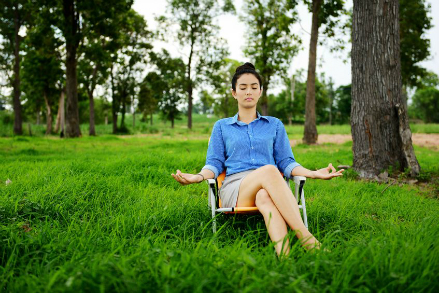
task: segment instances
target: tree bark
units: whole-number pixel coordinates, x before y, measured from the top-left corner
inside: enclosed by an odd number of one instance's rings
[[[58,110],[56,119],[56,123],[54,132],[57,133],[60,129],[60,128],[64,129],[61,126],[63,117],[64,117],[64,89],[63,89],[60,96]]]
[[[96,77],[98,69],[98,65],[95,65],[91,79],[91,83],[90,88],[88,91],[89,103],[89,134],[90,136],[94,136],[96,135],[95,128],[95,120],[94,99],[94,92],[96,85]]]
[[[308,72],[307,79],[306,102],[305,111],[305,122],[303,142],[306,144],[313,144],[317,143],[318,135],[316,125],[315,100],[315,86],[316,66],[317,46],[318,36],[318,32],[320,24],[319,18],[319,14],[322,2],[322,0],[313,0],[312,5],[313,14],[312,15],[312,23],[310,43],[309,54]]]
[[[46,107],[46,130],[45,134],[48,135],[52,133],[52,114],[50,104],[48,99],[47,94],[45,91],[43,94]]]
[[[95,128],[95,116],[94,103],[93,92],[92,90],[89,94],[89,133],[90,136],[94,136],[96,135]]]
[[[268,100],[267,92],[269,87],[269,80],[267,79],[264,84],[264,86],[261,98],[261,103],[262,115],[264,116],[268,116],[269,113]]]
[[[195,38],[194,40],[194,36],[191,40],[191,46],[190,53],[188,61],[187,70],[187,83],[188,103],[188,128],[192,130],[192,117],[193,99],[193,83],[191,77],[191,72],[192,60],[194,48]]]
[[[112,97],[112,116],[113,130],[113,134],[117,134],[118,130],[117,125],[117,117],[118,119],[116,99],[115,92],[114,78],[113,71],[113,67],[111,67],[110,74],[111,87]]]
[[[66,122],[67,120],[65,132],[66,137],[77,137],[81,136],[81,133],[79,125],[78,98],[77,89],[77,48],[79,44],[78,39],[78,16],[75,7],[74,0],[63,0],[63,10],[65,25],[66,53]]]
[[[399,29],[399,0],[382,0],[370,1],[354,0],[352,40],[352,97],[351,120],[353,143],[353,167],[362,178],[374,178],[391,166],[401,169],[409,168],[412,176],[419,174],[420,168],[414,153],[411,140],[411,133],[408,121],[406,108],[402,96]]]
[[[14,9],[14,70],[13,93],[13,99],[14,121],[14,135],[23,135],[22,122],[22,112],[20,98],[21,93],[20,84],[20,46],[21,38],[19,34],[20,27],[21,27],[19,11],[18,10],[18,3],[16,3]]]

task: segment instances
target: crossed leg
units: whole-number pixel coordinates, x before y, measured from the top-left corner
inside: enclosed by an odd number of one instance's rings
[[[256,170],[245,177],[240,185],[237,206],[257,206],[262,214],[272,241],[276,242],[276,251],[278,254],[282,253],[282,245],[287,234],[287,225],[292,229],[305,248],[319,248],[319,243],[315,237],[311,234],[305,226],[300,215],[299,207],[293,195],[291,190],[287,185],[276,167],[272,165],[266,165]],[[284,248],[284,253],[289,253]]]

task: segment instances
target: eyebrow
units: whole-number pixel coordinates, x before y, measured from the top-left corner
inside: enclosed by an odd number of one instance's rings
[[[239,84],[239,86],[246,85],[248,84],[243,83],[241,84]],[[253,83],[250,85],[258,85],[258,83]]]

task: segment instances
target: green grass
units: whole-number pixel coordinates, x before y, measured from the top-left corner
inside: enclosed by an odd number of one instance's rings
[[[431,195],[437,195],[439,190],[395,184],[391,186],[350,180],[348,176],[329,181],[307,180],[306,193],[310,229],[331,252],[305,253],[294,239],[291,256],[282,262],[278,261],[271,245],[261,216],[219,216],[219,233],[212,235],[210,213],[207,207],[207,186],[203,184],[180,187],[169,174],[179,168],[187,172],[197,172],[204,164],[208,138],[188,140],[184,137],[121,137],[105,136],[66,140],[52,138],[24,137],[0,138],[0,292],[75,292],[82,291],[171,292],[175,291],[192,292],[243,292],[304,291],[308,292],[373,291],[416,291],[437,292],[439,269],[439,201]],[[351,142],[342,145],[298,146],[294,148],[296,159],[310,169],[322,167],[329,162],[336,164],[352,164]],[[436,177],[439,173],[439,152],[416,147],[416,154],[424,171]],[[3,184],[8,178],[13,182],[9,185]]]
[[[213,125],[219,118],[214,116],[209,118],[205,115],[197,114],[193,114],[193,127],[190,131],[187,127],[187,117],[183,115],[181,120],[176,120],[174,129],[172,129],[169,121],[165,122],[159,119],[159,115],[154,115],[153,125],[150,125],[149,121],[141,121],[142,115],[136,115],[135,124],[133,128],[132,115],[128,114],[125,119],[125,124],[130,134],[138,135],[147,134],[156,134],[162,136],[179,137],[192,138],[195,136],[198,138],[204,138],[210,135]],[[341,125],[335,125],[321,124],[316,126],[319,134],[351,134],[351,128],[349,124]],[[40,137],[44,136],[46,128],[44,123],[39,125],[25,122],[23,126],[24,135],[28,136],[30,135]],[[439,124],[410,123],[412,133],[439,133]],[[299,139],[303,137],[304,129],[304,125],[295,125],[285,125],[287,132],[291,139]],[[3,124],[0,119],[0,137],[13,137],[13,124]],[[113,134],[112,124],[105,125],[99,124],[95,126],[97,135]],[[79,125],[83,136],[88,136],[89,128],[88,123]],[[118,116],[118,125],[120,126],[121,115]]]

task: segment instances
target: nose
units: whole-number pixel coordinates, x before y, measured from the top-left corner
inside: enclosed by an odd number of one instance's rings
[[[251,87],[247,88],[246,92],[247,96],[251,91],[251,88],[249,88]]]

